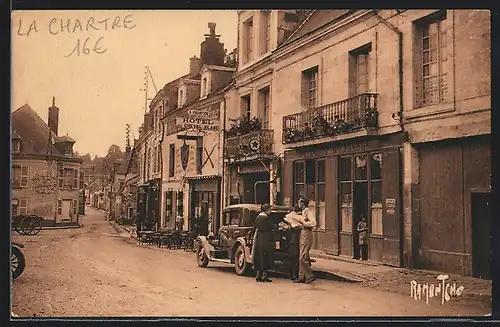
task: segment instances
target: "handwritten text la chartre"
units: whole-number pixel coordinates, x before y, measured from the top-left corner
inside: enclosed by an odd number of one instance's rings
[[[92,17],[82,20],[78,18],[74,19],[53,18],[49,21],[43,23],[49,33],[55,36],[62,34],[73,34],[78,32],[105,31],[121,29],[132,29],[136,27],[132,19],[132,15],[110,17],[103,19],[97,19]],[[100,36],[97,40],[89,37],[85,39],[78,38],[75,45],[69,53],[64,57],[87,55],[92,53],[101,54],[107,51],[107,48],[102,44],[104,37]],[[19,20],[17,32],[18,36],[24,36],[28,37],[32,34],[39,32],[40,23],[34,20],[28,25],[21,20]]]

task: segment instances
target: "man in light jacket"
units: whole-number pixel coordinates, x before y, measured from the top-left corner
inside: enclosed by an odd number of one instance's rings
[[[316,221],[313,215],[309,211],[308,207],[309,203],[309,200],[303,197],[299,199],[298,204],[302,211],[302,214],[298,220],[298,221],[302,226],[302,230],[300,234],[300,244],[299,267],[299,278],[293,282],[298,283],[304,283],[308,284],[313,282],[315,279],[310,264],[310,257],[309,253],[311,249],[313,241],[313,235],[312,230],[316,225]]]

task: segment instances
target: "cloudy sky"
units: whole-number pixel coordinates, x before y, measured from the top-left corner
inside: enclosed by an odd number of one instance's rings
[[[126,124],[130,124],[133,135],[138,136],[138,128],[142,122],[144,111],[144,95],[145,65],[149,66],[158,91],[166,83],[188,72],[190,56],[200,55],[200,45],[208,31],[208,21],[217,23],[216,30],[229,53],[236,47],[237,29],[237,11],[222,10],[200,11],[126,11],[100,10],[95,11],[16,11],[12,13],[12,112],[27,103],[47,122],[48,107],[52,104],[52,97],[56,97],[56,105],[60,108],[59,121],[59,135],[68,134],[76,140],[75,149],[81,154],[104,155],[111,144],[116,144],[124,149]],[[153,98],[156,92],[150,79],[149,84],[149,98]]]

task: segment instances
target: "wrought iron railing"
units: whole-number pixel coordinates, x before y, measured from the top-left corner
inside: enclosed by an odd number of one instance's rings
[[[249,156],[267,154],[273,154],[272,149],[274,134],[273,130],[262,129],[260,130],[254,131],[243,135],[227,137],[225,146],[226,150],[225,157],[239,159]]]
[[[378,128],[378,108],[377,106],[378,94],[368,93],[364,93],[347,99],[304,111],[289,115],[283,117],[282,133],[282,140],[283,144],[288,144],[326,137],[332,137],[339,134],[343,134],[363,128]]]

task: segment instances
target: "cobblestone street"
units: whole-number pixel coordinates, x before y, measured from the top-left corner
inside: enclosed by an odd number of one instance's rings
[[[410,298],[408,281],[408,295],[377,290],[374,286],[366,286],[362,283],[350,283],[327,280],[318,280],[312,285],[298,285],[278,276],[274,276],[273,283],[256,283],[253,278],[236,276],[231,266],[211,264],[205,269],[197,267],[194,254],[178,250],[169,250],[137,245],[133,239],[121,237],[98,210],[88,209],[87,214],[82,220],[85,227],[77,229],[44,230],[36,236],[13,236],[14,240],[25,244],[24,250],[27,260],[26,270],[20,278],[13,282],[13,312],[21,317],[92,316],[110,317],[115,316],[354,316],[413,316],[418,315],[483,316],[491,312],[490,305],[476,301],[468,303],[454,298],[449,302],[441,304],[440,298],[432,298],[427,305],[424,299],[416,301]]]

